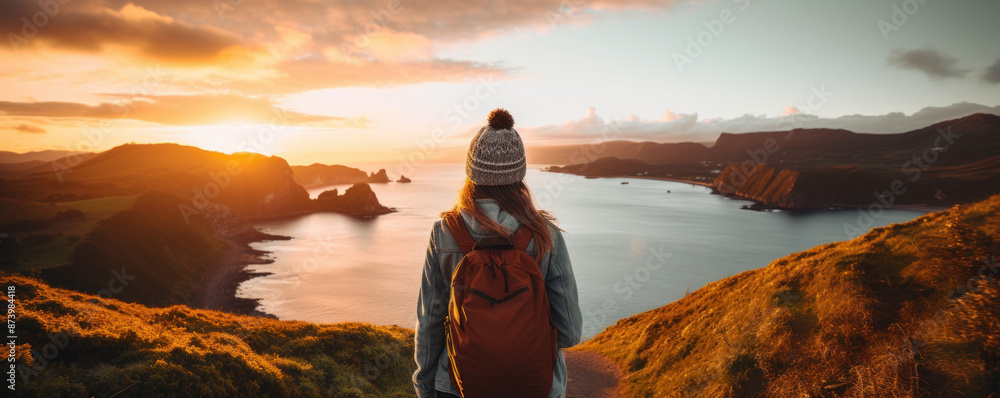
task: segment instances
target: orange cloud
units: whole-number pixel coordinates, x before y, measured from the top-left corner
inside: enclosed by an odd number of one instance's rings
[[[225,123],[270,123],[276,119],[291,125],[332,126],[363,126],[367,121],[312,115],[288,111],[275,107],[267,98],[254,98],[232,95],[206,95],[204,96],[150,96],[139,98],[128,98],[121,96],[122,100],[114,103],[106,102],[95,105],[67,102],[18,102],[0,101],[0,114],[8,116],[111,119],[131,119],[167,125],[201,125]]]
[[[783,117],[801,113],[800,109],[790,106],[784,106],[783,109],[783,113],[779,116]]]
[[[2,48],[18,52],[34,50],[59,49],[99,54],[106,54],[125,51],[136,57],[152,61],[179,65],[202,64],[215,64],[244,60],[254,52],[236,35],[221,29],[190,24],[129,4],[117,11],[105,8],[77,9],[60,10],[57,1],[45,2],[31,2],[19,0],[8,0],[0,3],[0,31],[10,32],[7,37],[11,44]],[[41,4],[56,4],[50,8],[43,8]]]
[[[360,86],[383,87],[429,82],[455,82],[472,80],[479,76],[492,75],[498,79],[509,75],[506,70],[494,66],[474,62],[439,59],[420,62],[405,62],[393,63],[360,61],[349,63],[336,63],[321,59],[304,59],[277,64],[278,77],[227,83],[226,87],[247,93],[286,94],[323,88]]]
[[[22,124],[7,126],[6,129],[7,129],[24,133],[37,134],[44,134],[48,132],[45,129],[38,126],[31,125],[22,123]]]

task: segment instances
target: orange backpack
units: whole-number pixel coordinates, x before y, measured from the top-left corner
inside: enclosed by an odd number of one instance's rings
[[[445,328],[452,386],[464,398],[499,397],[549,397],[554,368],[558,352],[557,331],[551,320],[549,303],[544,280],[537,263],[525,250],[532,236],[530,230],[522,226],[509,238],[500,237],[474,240],[459,214],[453,213],[446,217],[447,224],[464,255],[453,274],[448,316],[445,321]]]

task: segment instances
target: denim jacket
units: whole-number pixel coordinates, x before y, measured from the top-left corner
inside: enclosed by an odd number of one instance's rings
[[[415,331],[415,358],[417,369],[412,378],[418,398],[435,398],[438,390],[458,395],[452,388],[448,370],[449,362],[445,345],[445,332],[443,323],[448,311],[451,277],[463,254],[442,219],[434,223],[427,250],[417,308],[417,321]],[[568,252],[561,231],[550,225],[549,231],[553,241],[553,248],[540,262],[540,271],[544,278],[553,322],[558,330],[558,344],[560,348],[570,347],[580,342],[582,331],[582,315],[579,305],[577,288]],[[513,231],[521,224],[511,215],[501,210],[493,199],[476,199],[477,203],[489,217]],[[550,397],[565,397],[567,378],[565,361],[561,349],[558,354]],[[474,239],[489,237],[484,228],[470,215],[463,213],[462,217]],[[532,256],[537,255],[533,238],[525,251]]]

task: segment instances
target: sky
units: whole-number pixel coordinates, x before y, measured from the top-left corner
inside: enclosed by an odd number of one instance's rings
[[[979,112],[1000,114],[1000,23],[1000,2],[993,0],[850,0],[846,1],[776,0],[661,1],[653,0],[370,1],[256,0],[4,0],[0,5],[0,31],[7,37],[0,47],[0,149],[18,152],[52,149],[100,151],[125,143],[175,142],[225,152],[252,151],[285,157],[291,164],[376,162],[436,158],[466,147],[492,108],[508,108],[526,145],[555,145],[608,139],[711,142],[722,132],[774,131],[802,127],[825,127],[872,133],[898,133]]]

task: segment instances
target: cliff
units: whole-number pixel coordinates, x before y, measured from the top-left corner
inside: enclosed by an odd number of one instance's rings
[[[732,164],[723,170],[713,182],[713,188],[720,193],[753,200],[768,206],[787,208],[817,207],[815,202],[804,197],[802,191],[795,188],[800,176],[800,172],[784,169],[779,169],[766,164],[758,164],[746,171],[740,164]]]
[[[852,167],[834,167],[803,169],[780,168],[770,164],[758,164],[751,166],[743,164],[730,164],[714,179],[712,186],[719,194],[756,201],[755,207],[790,209],[815,209],[836,206],[859,207],[909,205],[944,207],[977,199],[997,189],[993,182],[1000,182],[1000,175],[994,175],[981,180],[927,176],[915,180],[879,169]]]
[[[263,216],[296,210],[308,205],[309,196],[306,190],[294,180],[293,172],[285,159],[275,156],[267,157],[250,153],[231,154],[232,159],[226,165],[230,166],[234,160],[242,170],[238,173],[232,173],[230,185],[224,187],[216,181],[220,177],[215,177],[212,181],[220,186],[219,193],[215,199],[207,197],[213,192],[207,182],[200,194],[209,201],[229,206],[241,214],[248,217]],[[192,199],[193,203],[197,203],[198,197],[197,192]]]
[[[878,228],[851,241],[832,243],[777,259],[769,265],[706,285],[674,303],[621,320],[574,350],[594,351],[605,355],[621,366],[627,376],[623,396],[662,397],[785,396],[850,397],[988,396],[996,393],[1000,380],[1000,342],[996,339],[1000,321],[1000,282],[996,256],[1000,251],[1000,195],[985,201],[923,216],[910,222]]]

